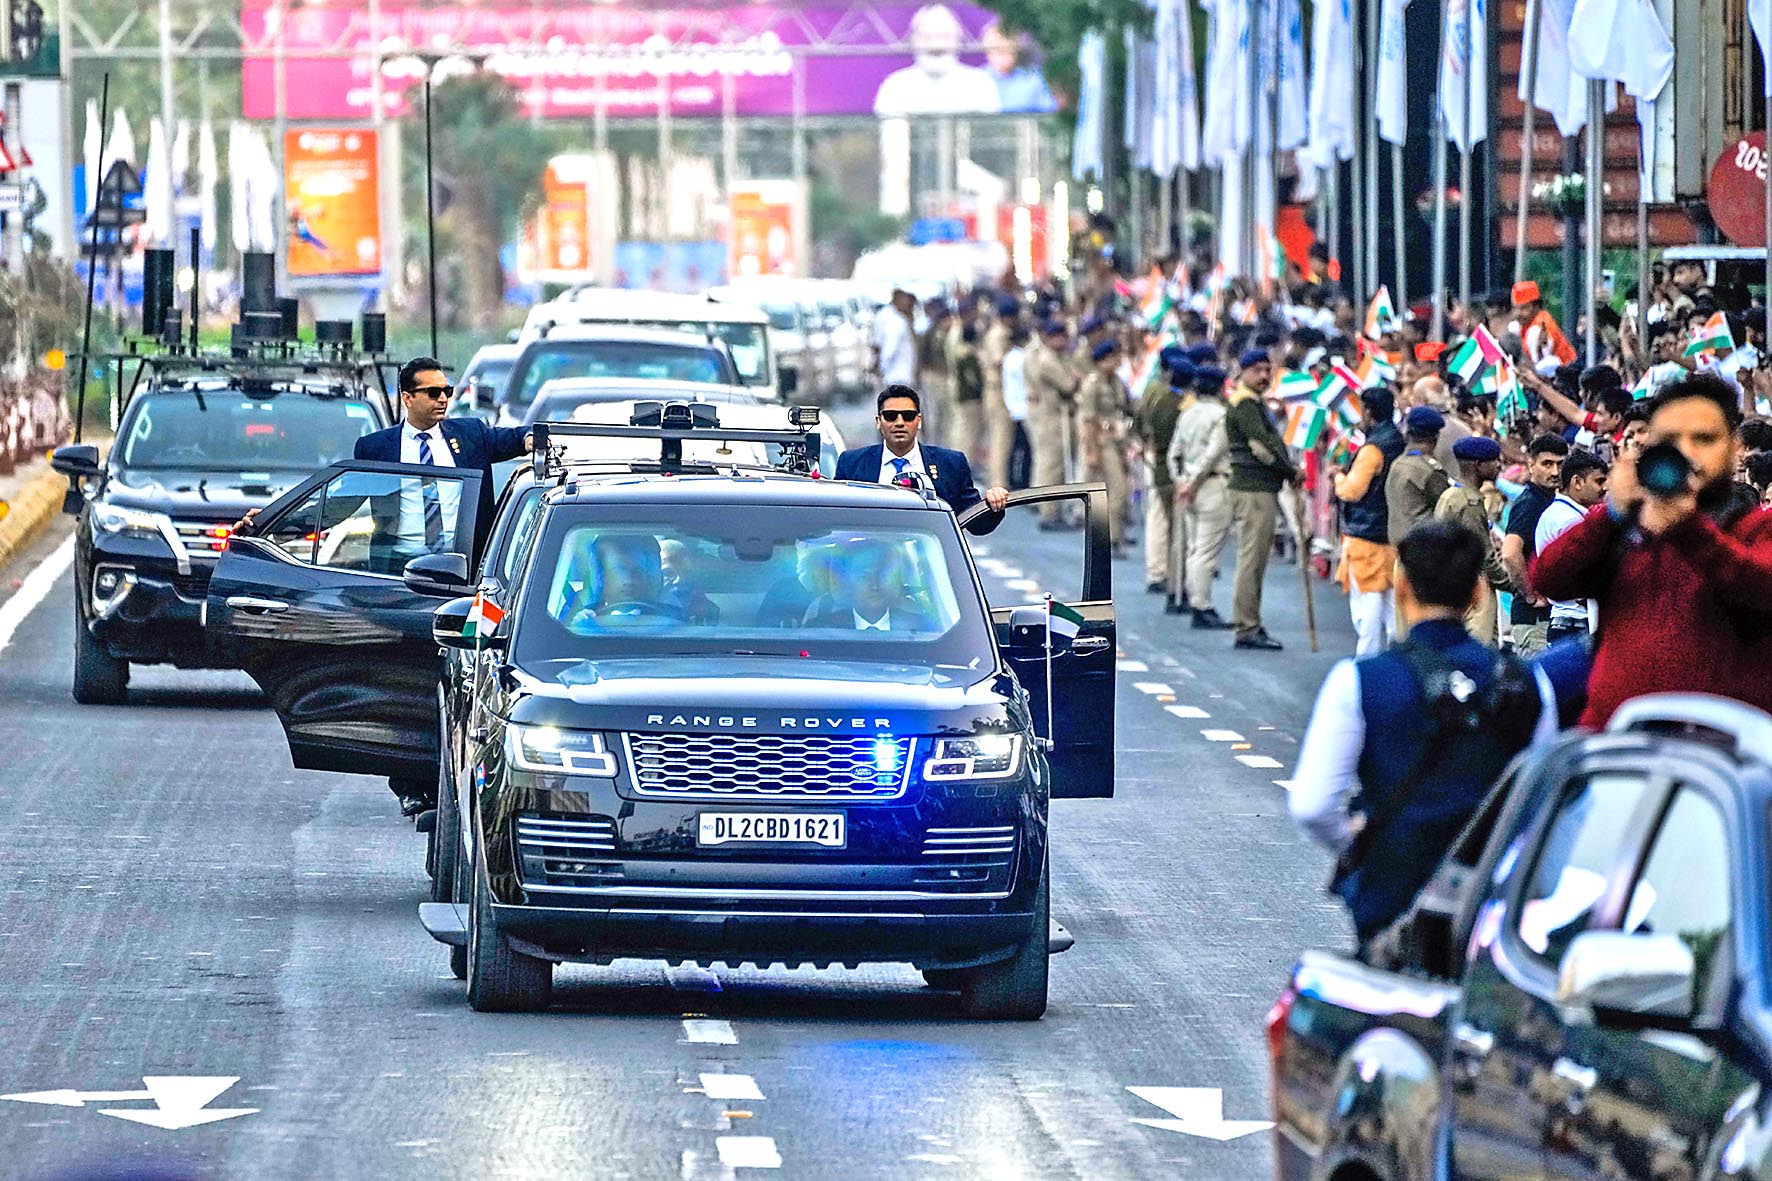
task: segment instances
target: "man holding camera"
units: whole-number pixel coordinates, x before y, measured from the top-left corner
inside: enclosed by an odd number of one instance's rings
[[[1599,729],[1625,699],[1654,692],[1705,692],[1729,696],[1764,709],[1772,709],[1772,573],[1772,512],[1749,506],[1733,491],[1740,407],[1734,389],[1716,375],[1700,373],[1669,384],[1653,403],[1646,444],[1636,456],[1624,455],[1611,472],[1605,501],[1541,550],[1529,573],[1537,593],[1558,600],[1596,599],[1602,620],[1582,723]]]

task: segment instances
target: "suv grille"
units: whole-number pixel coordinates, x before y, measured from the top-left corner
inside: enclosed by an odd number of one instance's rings
[[[914,745],[911,739],[806,735],[706,735],[637,733],[624,736],[636,791],[644,795],[689,798],[894,799],[904,794]]]
[[[225,530],[231,531],[234,522],[188,521],[174,521],[174,530],[194,560],[217,560],[225,543],[225,535],[219,539],[212,531]]]
[[[553,818],[521,813],[516,819],[515,838],[521,877],[526,885],[534,887],[591,885],[620,875],[619,866],[602,859],[613,855],[615,847],[615,823],[608,818],[598,817]]]

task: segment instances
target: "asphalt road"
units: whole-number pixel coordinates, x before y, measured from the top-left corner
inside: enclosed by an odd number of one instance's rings
[[[1268,574],[1269,624],[1286,653],[1234,653],[1225,633],[1193,633],[1144,592],[1139,566],[1115,564],[1122,625],[1117,799],[1055,805],[1053,910],[1079,942],[1054,961],[1051,1010],[1039,1024],[969,1023],[906,966],[837,970],[708,970],[635,962],[562,969],[551,1014],[475,1015],[415,916],[425,890],[422,844],[380,781],[292,770],[277,722],[244,676],[137,669],[126,707],[77,707],[70,698],[71,591],[54,536],[1,576],[0,731],[7,777],[0,826],[0,1093],[106,1092],[77,1106],[0,1100],[0,1172],[9,1177],[82,1176],[119,1160],[162,1163],[172,1176],[219,1178],[1188,1178],[1239,1181],[1271,1175],[1265,1133],[1221,1143],[1133,1122],[1168,1116],[1127,1087],[1221,1088],[1228,1119],[1264,1117],[1267,1085],[1262,1019],[1300,947],[1345,941],[1344,919],[1320,894],[1327,862],[1299,839],[1285,814],[1283,788],[1316,684],[1352,636],[1333,585],[1316,584],[1325,654],[1306,654],[1297,567],[1277,563]],[[982,543],[990,594],[1008,603],[1075,580],[1077,534],[1040,534],[1016,522]],[[253,1111],[195,1126],[164,1130],[104,1112],[149,1113],[143,1078],[214,1076],[212,1109]]]

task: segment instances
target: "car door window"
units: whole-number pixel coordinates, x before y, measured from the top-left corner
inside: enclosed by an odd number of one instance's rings
[[[1697,997],[1704,997],[1725,947],[1732,918],[1729,845],[1724,817],[1717,806],[1696,789],[1679,788],[1656,835],[1641,874],[1633,887],[1622,927],[1627,933],[1674,934],[1692,950],[1696,968]]]
[[[501,556],[497,573],[499,580],[508,587],[516,585],[518,573],[524,568],[537,536],[543,505],[541,493],[538,489],[530,493],[518,510],[519,516],[512,526],[510,537]]]
[[[1518,915],[1518,935],[1522,944],[1551,965],[1559,965],[1570,942],[1592,925],[1612,871],[1648,784],[1640,774],[1606,772],[1586,776],[1568,788],[1546,828]]]
[[[437,476],[375,471],[342,471],[271,521],[263,535],[296,561],[330,568],[399,576],[408,560],[431,553],[470,552],[473,538],[466,528],[470,515],[463,503],[461,478],[443,474]]]

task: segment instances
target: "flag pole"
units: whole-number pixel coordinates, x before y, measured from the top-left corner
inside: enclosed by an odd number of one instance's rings
[[[1444,341],[1446,272],[1445,260],[1447,227],[1446,214],[1447,128],[1444,115],[1443,96],[1437,87],[1432,122],[1434,141],[1433,171],[1435,196],[1433,235],[1432,284],[1432,325],[1430,339]]]
[[[1396,305],[1400,312],[1408,308],[1406,252],[1405,247],[1405,194],[1403,176],[1403,149],[1401,144],[1391,144],[1393,227],[1396,285]]]
[[[1052,642],[1053,598],[1049,591],[1045,596],[1046,621],[1044,655],[1047,722],[1047,737],[1048,749],[1056,749],[1056,718],[1053,706],[1053,664],[1054,656]]]
[[[1648,329],[1649,242],[1648,229],[1648,204],[1653,188],[1653,178],[1650,165],[1649,137],[1657,134],[1652,124],[1639,127],[1638,159],[1639,171],[1638,195],[1636,215],[1637,273],[1637,349],[1646,356]],[[1767,219],[1772,222],[1772,197],[1767,202]],[[1772,297],[1772,284],[1768,285],[1768,294]],[[1772,195],[1772,185],[1766,190]],[[1772,250],[1767,257],[1772,261]]]
[[[1314,613],[1314,603],[1310,577],[1309,563],[1311,558],[1311,537],[1306,503],[1301,489],[1295,481],[1291,486],[1299,532],[1299,544],[1298,551],[1310,649],[1313,654],[1319,651],[1319,644]]]
[[[1474,145],[1471,136],[1471,110],[1475,97],[1474,77],[1475,41],[1474,3],[1466,0],[1465,28],[1466,32],[1463,54],[1463,78],[1464,92],[1461,116],[1461,142],[1459,166],[1460,207],[1459,211],[1459,307],[1468,315],[1471,293],[1472,158]]]
[[[1377,85],[1380,7],[1384,0],[1367,0],[1364,72],[1365,78],[1365,108],[1366,192],[1371,218],[1370,232],[1365,247],[1367,253],[1366,286],[1360,296],[1367,297],[1379,287],[1379,230],[1377,213],[1379,204],[1379,156],[1377,132]]]
[[[1534,151],[1535,85],[1539,36],[1539,0],[1527,0],[1525,37],[1520,78],[1525,80],[1528,98],[1523,104],[1522,145],[1515,219],[1516,242],[1513,280],[1517,283],[1525,279],[1528,224]]]
[[[1584,303],[1586,321],[1585,364],[1591,367],[1597,360],[1597,312],[1596,291],[1601,255],[1601,164],[1605,126],[1605,117],[1602,80],[1591,80],[1588,85],[1587,151],[1585,196],[1587,241],[1585,274],[1586,288]]]

